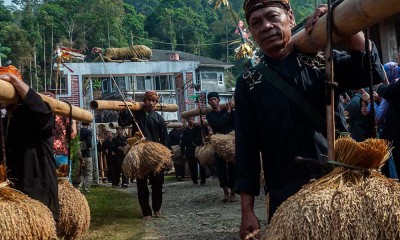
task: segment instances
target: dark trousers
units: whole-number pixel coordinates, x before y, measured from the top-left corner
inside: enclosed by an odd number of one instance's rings
[[[218,178],[220,182],[220,187],[222,188],[227,187],[233,189],[234,189],[235,185],[235,166],[234,162],[228,162],[228,163],[223,159],[218,156],[215,156],[216,163],[217,167]]]
[[[188,159],[189,169],[191,174],[191,178],[193,182],[193,183],[197,184],[198,182],[197,177],[198,179],[198,168],[199,166],[200,174],[200,180],[203,185],[206,181],[206,171],[204,167],[200,165],[198,159],[194,158],[186,158]]]
[[[174,163],[175,173],[176,177],[180,176],[182,178],[186,177],[185,176],[185,163],[183,162],[181,163]]]
[[[120,184],[120,180],[121,172],[122,174],[122,183],[121,185],[126,184],[128,184],[128,179],[124,175],[122,172],[122,165],[122,161],[118,161],[120,162],[115,162],[111,164],[112,168],[112,179],[111,181],[113,186],[117,186]]]
[[[159,173],[155,174],[156,175],[151,174],[142,179],[137,179],[137,183],[138,195],[139,203],[141,207],[143,216],[152,216],[152,209],[155,213],[160,210],[162,203],[162,189],[164,181],[164,170]],[[148,183],[148,179],[151,183],[152,195],[152,208],[150,206],[149,201],[149,190],[147,185]]]
[[[112,177],[113,175],[112,166],[113,158],[112,160],[112,155],[106,155],[107,165],[107,176],[108,182],[112,182],[113,177]]]

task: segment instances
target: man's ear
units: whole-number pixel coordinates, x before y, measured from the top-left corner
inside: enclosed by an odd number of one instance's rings
[[[296,26],[295,18],[293,12],[291,8],[288,12],[288,16],[290,20],[290,28],[294,28],[292,27]]]

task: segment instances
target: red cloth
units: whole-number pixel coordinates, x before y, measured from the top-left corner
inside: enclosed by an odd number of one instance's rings
[[[68,154],[67,149],[66,137],[66,133],[67,119],[63,117],[57,115],[55,116],[54,133],[53,132],[54,139],[54,143],[53,147],[54,149],[54,153],[58,155],[66,155]]]

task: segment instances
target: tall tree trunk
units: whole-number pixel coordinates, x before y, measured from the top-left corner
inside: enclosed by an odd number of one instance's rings
[[[46,83],[47,85],[47,78],[46,80],[47,76],[46,61],[46,52],[45,48],[46,46],[45,42],[46,44],[45,37],[45,28],[43,28],[43,68],[44,84],[44,91],[47,92],[47,88]]]
[[[109,19],[107,19],[107,31],[108,43],[108,47],[111,48],[110,37],[110,26]]]
[[[33,88],[32,77],[32,61],[29,61],[29,69],[30,83],[30,87]]]
[[[49,81],[50,85],[49,85],[51,89],[53,77],[53,60],[51,57],[50,63],[51,67],[50,65],[50,74]],[[53,52],[54,48],[54,27],[52,27],[51,36],[51,53]]]
[[[37,54],[36,41],[33,43],[35,44],[34,51],[34,77],[36,81],[36,92],[40,91],[39,90],[38,74],[37,71]]]

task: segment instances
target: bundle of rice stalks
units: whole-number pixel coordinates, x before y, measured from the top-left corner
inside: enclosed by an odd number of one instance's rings
[[[140,179],[144,177],[146,175],[142,175],[140,171],[141,161],[141,154],[143,150],[145,143],[144,141],[139,141],[141,142],[136,142],[136,144],[131,146],[130,150],[129,151],[126,155],[123,162],[122,169],[125,176],[133,179],[136,178]]]
[[[216,154],[228,162],[235,161],[235,135],[234,131],[228,134],[219,134],[211,135],[211,142],[213,145],[215,149]]]
[[[180,145],[173,145],[174,146],[171,146],[172,153],[173,153],[172,155],[172,159],[174,163],[180,164],[184,163],[184,159],[185,160],[182,156],[181,158],[181,149]]]
[[[272,217],[271,222],[267,227],[263,239],[400,239],[400,185],[397,181],[387,178],[376,170],[382,166],[389,156],[389,148],[386,141],[379,139],[368,139],[360,144],[349,138],[339,138],[335,144],[335,158],[338,166],[329,174],[305,186],[297,193],[291,197],[280,206]]]
[[[58,169],[56,169],[57,178],[58,177],[68,177],[69,169],[69,165],[65,164],[61,164],[63,165],[60,165]]]
[[[148,142],[144,145],[142,155],[141,157],[142,161],[141,171],[148,174],[153,172],[157,173],[164,169],[170,169],[172,165],[171,157],[172,155],[171,151],[166,147],[163,145],[159,143],[153,142]]]
[[[64,237],[64,239],[82,239],[89,229],[90,225],[90,211],[88,203],[84,195],[80,193],[80,191],[72,186],[69,182],[68,178],[59,178],[58,187],[59,200],[60,210],[60,216],[59,221],[57,225],[57,236],[61,238]]]
[[[196,147],[195,152],[195,158],[197,158],[202,166],[210,166],[214,164],[215,158],[214,159],[215,154],[215,150],[213,145],[209,142],[205,142],[204,145]]]
[[[0,167],[0,239],[57,239],[55,224],[51,211],[44,205],[38,201],[30,198],[24,194],[17,191],[9,187],[6,181],[5,168],[2,164]]]
[[[149,141],[141,140],[132,146],[128,153],[125,157],[122,168],[125,175],[129,177],[140,179],[151,173],[157,173],[166,168],[170,168],[172,164],[171,157],[172,155],[170,150],[162,144]]]
[[[135,145],[141,141],[142,140],[144,140],[143,136],[140,132],[136,132],[134,136],[130,138],[127,139],[127,143],[128,143],[127,145],[123,147],[123,151],[125,155],[127,155],[131,147]]]

